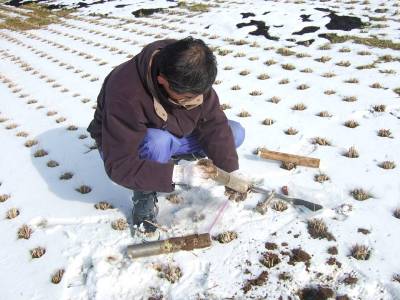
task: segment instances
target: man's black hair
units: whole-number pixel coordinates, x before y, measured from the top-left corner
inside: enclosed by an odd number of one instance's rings
[[[216,59],[209,47],[200,39],[193,39],[190,35],[189,37],[179,40],[161,49],[158,55],[158,64],[161,72],[166,78],[172,90],[177,93],[191,93],[196,95],[204,93],[211,87],[215,80],[217,73],[217,66]]]

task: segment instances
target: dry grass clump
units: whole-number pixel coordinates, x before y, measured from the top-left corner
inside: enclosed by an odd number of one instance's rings
[[[276,53],[281,55],[284,56],[290,56],[296,54],[296,52],[291,50],[287,48],[278,48],[276,51]]]
[[[392,278],[393,281],[400,283],[400,274],[394,274]]]
[[[59,179],[62,180],[68,180],[72,178],[73,176],[74,175],[70,172],[65,172],[67,173],[62,173],[64,174],[60,175]]]
[[[314,59],[316,60],[315,61],[323,63],[327,62],[331,60],[331,57],[327,56],[323,56],[319,58]]]
[[[392,138],[392,134],[390,130],[391,129],[380,129],[378,132],[378,136],[383,137],[385,137]]]
[[[344,153],[344,157],[345,156],[349,158],[358,158],[359,156],[358,150],[353,146],[351,147],[347,150],[348,151]]]
[[[351,273],[347,273],[349,274],[346,274],[346,276],[342,281],[344,284],[349,285],[353,285],[357,283],[358,281],[358,279],[355,274]]]
[[[277,265],[281,262],[281,260],[277,254],[271,252],[267,252],[263,254],[262,253],[262,258],[260,259],[260,263],[266,267],[269,268],[271,268]]]
[[[56,119],[56,123],[61,123],[67,120],[66,119],[65,117],[60,117]]]
[[[311,55],[306,53],[298,53],[297,52],[296,57],[299,58],[311,57]]]
[[[86,194],[90,192],[91,192],[92,188],[86,185],[81,185],[81,186],[75,189],[78,192],[82,194]]]
[[[266,80],[270,78],[270,76],[268,74],[264,73],[263,73],[259,75],[258,74],[257,79],[262,80]]]
[[[7,211],[6,216],[6,218],[9,219],[13,219],[17,217],[20,213],[18,209],[16,208],[11,208]]]
[[[355,96],[346,96],[342,98],[343,101],[348,102],[353,102],[357,101],[357,97]]]
[[[85,139],[89,136],[85,134],[81,134],[81,136],[80,134],[78,138],[81,139]]]
[[[114,230],[118,230],[122,231],[127,229],[128,228],[128,224],[125,218],[119,218],[111,223],[111,225]]]
[[[221,56],[225,56],[233,52],[233,50],[227,49],[218,49],[218,50],[217,54]]]
[[[78,127],[74,125],[71,125],[67,127],[67,130],[70,131],[75,131],[79,128]]]
[[[278,247],[276,243],[268,242],[265,243],[265,248],[269,250],[276,250]]]
[[[336,65],[338,66],[347,67],[348,67],[352,64],[348,61],[339,61],[341,62],[337,62]]]
[[[257,278],[247,280],[246,284],[244,285],[242,289],[244,294],[248,293],[252,288],[254,286],[261,286],[265,284],[265,283],[268,279],[268,272],[266,271],[262,271],[259,276],[255,277]]]
[[[239,75],[244,76],[246,76],[250,74],[251,72],[250,71],[246,69],[247,70],[243,70],[239,72]]]
[[[248,58],[250,61],[254,61],[259,60],[259,57],[257,56],[253,56]]]
[[[255,91],[251,91],[249,94],[249,95],[254,96],[259,96],[263,94],[263,92],[259,90],[253,90]]]
[[[400,219],[400,208],[396,208],[393,213],[393,216],[396,218]]]
[[[398,88],[393,89],[394,92],[400,96],[400,87]]]
[[[286,210],[288,207],[287,203],[281,200],[278,200],[273,202],[271,207],[276,211],[277,211],[281,212]]]
[[[324,94],[328,95],[332,95],[336,93],[336,91],[332,90],[326,90],[325,89]]]
[[[306,68],[301,70],[300,71],[300,72],[305,73],[311,73],[314,71],[310,68]]]
[[[45,114],[48,116],[53,116],[57,114],[57,112],[55,111],[49,111]]]
[[[346,47],[342,47],[342,48],[338,50],[338,51],[342,53],[346,53],[351,52],[351,49]]]
[[[325,138],[321,137],[315,137],[312,142],[313,144],[317,144],[321,146],[330,146],[331,144],[331,142]]]
[[[243,110],[244,111],[242,111],[236,116],[241,117],[249,117],[252,115],[248,112]]]
[[[213,238],[221,243],[228,243],[238,238],[238,236],[237,232],[233,231],[227,231],[222,233],[221,233],[217,235],[217,236]]]
[[[276,96],[274,96],[270,98],[269,101],[270,102],[276,104],[278,104],[281,100],[281,98]]]
[[[35,248],[31,250],[30,249],[31,257],[34,258],[39,258],[43,256],[46,252],[46,249],[42,247],[38,247],[36,248]]]
[[[234,68],[231,66],[226,66],[225,65],[224,70],[231,70]]]
[[[366,56],[371,55],[371,52],[363,50],[364,51],[358,51],[357,54],[362,56]]]
[[[364,201],[368,199],[372,198],[372,195],[368,192],[360,188],[357,188],[352,191],[351,190],[351,194],[355,200],[362,201]]]
[[[224,103],[220,105],[221,110],[225,110],[233,108],[229,105],[230,104]]]
[[[36,159],[37,158],[43,157],[48,155],[48,152],[43,149],[41,149],[37,150],[33,155]]]
[[[344,80],[345,83],[358,84],[359,82],[360,81],[356,78],[350,78],[346,80]]]
[[[25,147],[29,148],[33,146],[38,144],[38,141],[36,140],[27,140],[24,144]]]
[[[397,73],[396,70],[392,69],[382,69],[384,70],[379,70],[380,73],[385,74],[392,74],[392,75]]]
[[[379,166],[380,167],[384,169],[393,169],[397,166],[396,165],[394,161],[384,161],[380,163]]]
[[[359,123],[357,121],[353,120],[349,120],[345,122],[344,125],[345,126],[349,128],[355,128],[359,126]]]
[[[182,276],[182,272],[179,266],[176,266],[169,264],[165,265],[156,265],[155,268],[158,272],[158,276],[167,280],[172,283],[174,283],[178,281]]]
[[[19,125],[15,123],[11,123],[13,124],[10,124],[5,127],[5,129],[9,130],[17,128]]]
[[[376,82],[372,84],[369,86],[372,88],[380,89],[384,88],[380,83]]]
[[[356,244],[351,249],[351,256],[358,260],[367,260],[370,258],[370,254],[371,250],[370,249],[368,246]]]
[[[325,72],[327,73],[323,73],[321,76],[325,78],[332,78],[336,76],[336,74],[332,72]]]
[[[288,84],[289,83],[289,79],[285,78],[281,80],[277,83],[281,85],[284,84]]]
[[[174,204],[178,204],[183,202],[183,197],[177,193],[171,193],[173,194],[169,194],[166,198],[168,201]]]
[[[264,64],[268,66],[270,66],[277,63],[278,62],[272,59],[269,60],[265,61]]]
[[[300,90],[305,90],[309,88],[310,87],[306,84],[299,84],[301,85],[297,86],[297,89]]]
[[[235,58],[240,57],[244,57],[247,55],[243,52],[239,52],[234,55]]]
[[[320,173],[322,174],[317,174],[314,176],[314,180],[317,182],[322,183],[329,180],[330,179],[328,175],[324,174]]]
[[[115,208],[109,203],[105,201],[102,201],[97,203],[93,206],[97,209],[100,210],[106,210]]]
[[[8,121],[8,119],[6,118],[2,118],[4,117],[0,118],[0,123],[2,123]]]
[[[231,87],[231,90],[240,90],[241,89],[240,85],[235,85]]]
[[[332,113],[331,115],[328,111],[322,111],[318,113],[317,116],[322,117],[332,117]]]
[[[47,166],[51,168],[58,167],[59,165],[59,163],[57,161],[51,160],[47,162]]]
[[[298,132],[298,130],[292,127],[289,128],[284,131],[286,133],[284,134],[291,135],[296,135]]]
[[[297,68],[292,64],[282,64],[281,67],[285,70],[293,70]]]
[[[275,121],[274,120],[270,118],[267,118],[263,120],[262,123],[264,125],[268,126],[273,125]]]
[[[359,70],[371,69],[376,68],[376,67],[375,63],[372,63],[370,64],[357,66],[356,69]]]
[[[293,110],[300,111],[306,110],[305,109],[308,107],[303,103],[298,103],[296,104],[290,108]]]
[[[373,106],[373,110],[376,112],[385,112],[386,108],[386,105],[382,104],[380,105],[375,105]]]
[[[336,255],[338,254],[338,250],[336,246],[332,246],[328,248],[327,252],[331,255]]]
[[[0,195],[0,203],[2,203],[8,200],[11,196],[12,195],[7,194],[4,194]]]
[[[326,239],[329,241],[335,240],[335,239],[332,234],[328,231],[328,227],[327,226],[323,220],[318,218],[313,218],[315,219],[308,220],[307,225],[308,232],[312,238],[317,239]]]
[[[64,269],[60,269],[58,270],[53,274],[51,278],[51,282],[54,284],[56,284],[60,283],[65,272],[65,270]]]
[[[29,226],[24,224],[19,228],[17,233],[18,239],[29,239],[33,231],[32,230]]]

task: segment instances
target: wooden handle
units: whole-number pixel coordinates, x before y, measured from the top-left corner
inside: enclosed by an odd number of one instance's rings
[[[285,153],[273,151],[268,150],[264,148],[258,150],[258,155],[263,158],[266,159],[276,160],[286,162],[290,162],[299,165],[308,167],[319,168],[320,160],[321,159],[313,158]]]
[[[249,191],[250,183],[245,180],[231,174],[220,169],[216,167],[216,173],[214,177],[213,175],[213,180],[214,180],[219,183],[238,192],[243,193],[247,193],[248,189]]]

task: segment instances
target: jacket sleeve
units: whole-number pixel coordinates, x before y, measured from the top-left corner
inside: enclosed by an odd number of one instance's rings
[[[102,143],[101,148],[103,152],[103,158],[106,172],[111,179],[118,184],[131,189],[143,191],[147,191],[170,192],[174,190],[172,182],[173,163],[161,163],[149,160],[144,160],[139,158],[138,149],[147,131],[145,124],[140,122],[135,109],[133,105],[129,105],[126,100],[122,95],[111,95],[107,100],[105,105],[102,128]]]
[[[214,89],[211,89],[208,95],[205,96],[203,111],[202,116],[195,131],[200,144],[209,158],[211,159],[216,166],[227,172],[231,172],[236,170],[239,168],[238,157],[232,132],[225,114],[220,107],[219,99]]]

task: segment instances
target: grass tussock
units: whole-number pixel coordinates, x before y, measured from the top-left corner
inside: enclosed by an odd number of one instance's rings
[[[364,190],[361,188],[357,188],[352,191],[351,190],[351,194],[355,200],[362,201],[364,201],[368,199],[372,198],[372,195],[368,192]]]
[[[370,257],[371,251],[369,247],[368,246],[356,244],[351,249],[351,256],[358,260],[368,260]]]
[[[2,203],[8,200],[11,196],[12,195],[7,194],[4,194],[0,195],[0,203]]]
[[[297,86],[297,89],[300,90],[305,90],[309,88],[310,87],[306,84],[299,84],[301,85]]]
[[[298,103],[294,105],[294,107],[293,105],[291,109],[294,110],[298,111],[302,111],[308,108],[307,107],[304,103]]]
[[[93,206],[97,209],[100,210],[106,210],[115,208],[109,203],[105,201],[102,201],[97,203]]]
[[[298,132],[298,130],[292,127],[289,128],[284,131],[286,133],[284,134],[291,135],[296,135]]]
[[[398,219],[400,219],[400,208],[396,208],[393,213],[393,216]]]
[[[380,163],[379,166],[380,167],[384,169],[392,169],[396,168],[396,165],[394,161],[384,161]]]
[[[221,233],[217,235],[214,239],[221,243],[229,243],[234,240],[238,238],[238,236],[237,232],[233,231],[227,231],[222,233]]]
[[[185,1],[179,1],[178,3],[178,7],[184,9],[188,10],[192,12],[208,12],[209,10],[209,5],[201,3],[189,3]]]
[[[172,193],[170,194],[165,198],[168,200],[168,201],[174,204],[178,204],[183,202],[183,197],[177,193]]]
[[[268,126],[273,125],[275,121],[274,120],[270,118],[267,118],[262,121],[262,125],[264,125]]]
[[[86,185],[81,185],[81,186],[75,189],[78,192],[82,194],[86,194],[91,192],[92,188]]]
[[[262,258],[260,259],[260,263],[266,267],[268,268],[272,268],[277,265],[281,262],[281,260],[277,254],[271,252],[267,252],[263,254],[262,253]]]
[[[385,112],[386,110],[386,105],[382,104],[378,105],[375,105],[373,106],[373,110],[376,112]]]
[[[240,85],[235,85],[231,87],[231,90],[237,91],[235,90],[241,90],[241,89]]]
[[[62,175],[60,175],[59,179],[62,180],[69,180],[73,177],[73,173],[69,172],[67,172],[63,173]]]
[[[42,247],[36,247],[38,248],[33,248],[35,249],[30,250],[31,256],[33,259],[42,257],[46,252],[46,249]]]
[[[38,141],[36,140],[27,140],[24,144],[25,147],[29,148],[33,146],[38,144]]]
[[[331,142],[325,138],[321,137],[315,137],[312,142],[313,144],[317,144],[321,146],[331,146]]]
[[[334,90],[325,90],[324,93],[326,95],[331,95],[336,94],[336,91]]]
[[[65,272],[65,270],[64,269],[60,269],[56,271],[51,277],[51,282],[54,284],[59,284],[61,281]]]
[[[17,217],[20,213],[18,209],[16,208],[10,208],[6,213],[6,218],[9,219],[13,219]]]
[[[377,38],[378,37],[361,37],[350,35],[346,35],[340,36],[334,33],[327,33],[329,34],[324,35],[329,39],[331,43],[343,43],[347,41],[351,40],[355,43],[384,49],[387,48],[395,50],[400,50],[400,43],[397,43],[390,40]]]
[[[111,223],[111,227],[115,230],[117,230],[122,231],[127,229],[128,228],[128,224],[125,218],[119,218]]]
[[[33,231],[29,226],[24,224],[19,228],[17,233],[18,239],[29,239]]]
[[[177,266],[169,264],[164,265],[158,264],[157,263],[154,267],[158,273],[158,277],[168,280],[171,284],[178,282],[180,278],[181,278],[183,274],[179,266]]]
[[[345,156],[349,158],[357,158],[359,157],[359,153],[357,149],[353,146],[351,147],[347,150],[348,151],[344,153],[344,157]]]
[[[348,102],[353,102],[357,101],[357,97],[355,96],[346,96],[342,98],[343,101]]]
[[[332,234],[328,231],[328,227],[327,226],[323,220],[318,218],[313,218],[315,219],[308,220],[307,225],[308,232],[312,238],[317,239],[326,239],[329,241],[335,240],[335,239]]]
[[[264,73],[263,73],[259,75],[258,74],[257,79],[262,80],[266,80],[270,78],[270,76],[268,74]]]
[[[36,159],[37,158],[43,157],[48,155],[48,152],[43,149],[38,149],[40,150],[35,151],[33,155]]]
[[[327,111],[322,111],[318,113],[317,116],[322,117],[332,117],[332,114]]]
[[[380,129],[377,134],[378,136],[383,137],[392,138],[392,133],[390,129]]]
[[[243,110],[244,111],[242,111],[236,116],[241,117],[249,117],[252,115],[248,112]]]
[[[314,180],[317,182],[322,183],[329,180],[330,179],[328,175],[324,174],[320,173],[322,174],[317,174],[314,176]]]
[[[288,71],[294,70],[297,68],[292,64],[282,64],[281,67],[285,70],[290,70]]]
[[[273,202],[271,207],[276,211],[282,212],[283,211],[287,210],[288,206],[287,203],[281,200],[278,200]]]
[[[225,110],[233,108],[229,105],[231,104],[224,103],[220,105],[221,110]]]
[[[345,122],[344,125],[345,126],[349,128],[355,128],[359,126],[359,123],[357,121],[353,120],[349,120]]]
[[[253,90],[255,91],[251,91],[249,94],[249,95],[254,96],[260,96],[264,93],[262,91],[258,90]]]

